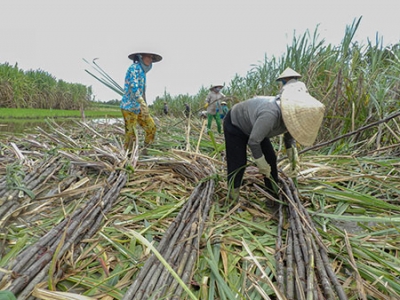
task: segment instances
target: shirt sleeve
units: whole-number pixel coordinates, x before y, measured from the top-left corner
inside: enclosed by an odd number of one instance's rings
[[[270,114],[265,114],[258,118],[253,125],[253,128],[250,134],[248,144],[254,158],[257,159],[263,155],[260,143],[267,137],[268,137],[273,130],[274,124],[270,121],[276,119]]]

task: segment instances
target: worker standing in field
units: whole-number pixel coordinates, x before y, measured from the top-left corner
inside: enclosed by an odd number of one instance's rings
[[[190,116],[190,111],[191,111],[190,107],[188,103],[185,103],[185,108],[184,113],[187,118]]]
[[[221,120],[224,119],[224,118],[229,110],[229,109],[226,102],[224,101],[222,101],[221,104],[220,118]]]
[[[283,85],[278,96],[258,96],[234,105],[225,117],[223,122],[225,139],[227,162],[227,173],[230,199],[235,200],[239,199],[239,192],[247,162],[247,145],[248,145],[260,173],[264,175],[265,187],[270,194],[276,196],[275,189],[278,179],[277,158],[270,138],[284,133],[284,142],[288,158],[291,165],[291,171],[297,173],[299,167],[296,141],[305,146],[313,144],[315,140],[324,115],[324,105],[310,95],[304,83],[297,80],[302,76],[288,67],[276,80]]]
[[[126,73],[124,87],[124,94],[122,98],[120,106],[124,120],[125,130],[125,137],[124,146],[125,150],[131,150],[136,139],[135,131],[138,123],[145,131],[144,148],[141,153],[147,155],[147,147],[155,140],[156,127],[155,123],[149,112],[146,100],[146,74],[152,69],[153,63],[161,61],[162,57],[157,54],[145,52],[137,52],[129,55],[128,58],[132,60],[132,63]]]
[[[168,115],[168,107],[167,102],[164,102],[164,104],[163,111],[165,115]]]
[[[207,110],[207,131],[208,133],[211,129],[212,121],[214,119],[217,125],[217,127],[218,133],[222,133],[221,126],[221,120],[218,111],[221,109],[219,100],[225,97],[225,95],[219,91],[221,91],[224,85],[214,85],[208,90],[210,91],[207,96],[205,102],[205,107]]]

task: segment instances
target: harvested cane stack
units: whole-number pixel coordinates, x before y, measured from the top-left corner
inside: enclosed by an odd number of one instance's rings
[[[50,209],[50,204],[65,205],[69,201],[76,200],[83,205],[77,206],[72,213],[68,214],[57,224],[35,242],[22,251],[0,271],[0,289],[6,289],[18,295],[18,299],[35,299],[31,293],[38,284],[48,279],[55,286],[57,281],[63,274],[61,261],[64,256],[72,255],[76,259],[87,244],[87,240],[93,237],[101,227],[106,214],[119,196],[120,190],[125,186],[127,175],[124,169],[112,167],[125,163],[118,157],[110,155],[106,149],[95,148],[91,150],[81,151],[81,155],[59,151],[57,155],[46,155],[36,151],[32,151],[25,146],[19,147],[13,143],[13,149],[20,162],[18,176],[14,181],[19,185],[10,187],[6,179],[0,180],[0,232],[25,209],[31,211],[29,218],[24,220],[24,224],[41,217],[44,210]],[[56,131],[52,134],[43,131],[45,137],[50,139],[41,144],[30,140],[21,142],[21,145],[32,145],[36,148],[51,149],[50,145],[52,141],[67,148],[86,149],[62,132]],[[75,190],[72,186],[79,183],[79,178],[85,177],[86,170],[98,169],[105,178],[90,187]],[[61,181],[56,179],[61,177],[67,177]],[[54,187],[54,180],[56,180],[56,187]],[[34,215],[37,207],[38,213]],[[85,160],[85,156],[91,157]],[[69,165],[69,171],[65,170]]]
[[[283,245],[282,237],[284,218],[284,213],[281,204],[279,208],[279,217],[278,236],[276,246],[277,281],[280,291],[289,299],[314,299],[327,300],[339,299],[343,300],[347,298],[339,281],[330,264],[326,249],[310,216],[300,200],[296,187],[291,179],[286,182],[280,178],[283,185],[283,194],[280,195],[281,200],[287,203],[287,213],[289,225],[287,230],[286,245]]]
[[[65,255],[71,248],[75,249],[74,255],[78,255],[80,250],[85,246],[84,240],[92,237],[99,229],[102,223],[104,216],[111,207],[114,201],[119,195],[119,191],[125,184],[126,180],[126,176],[125,172],[116,171],[110,174],[103,188],[97,191],[87,202],[83,207],[79,207],[72,215],[67,217],[42,237],[34,244],[27,248],[22,252],[6,267],[8,273],[0,273],[0,288],[9,290],[14,293],[20,299],[27,299],[37,284],[46,280],[47,276],[52,273],[50,269],[54,258],[59,259]],[[54,280],[63,274],[52,274]]]
[[[198,254],[200,241],[205,224],[212,202],[215,184],[213,178],[197,185],[189,198],[177,216],[164,234],[162,239],[156,249],[177,274],[185,285],[189,285]],[[181,299],[184,292],[183,288],[175,279],[169,270],[162,264],[153,253],[147,260],[145,264],[124,296],[123,300],[156,299]],[[187,165],[184,169],[189,173],[194,174],[200,170],[205,170],[204,160],[202,165]],[[183,167],[176,170],[178,172],[183,171]],[[192,168],[194,172],[189,172]]]

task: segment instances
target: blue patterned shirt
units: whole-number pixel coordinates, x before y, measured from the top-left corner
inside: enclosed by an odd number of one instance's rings
[[[124,88],[124,94],[121,101],[120,108],[124,110],[130,111],[139,114],[140,112],[140,104],[138,100],[140,97],[144,98],[144,94],[146,83],[146,75],[139,63],[133,63],[128,69],[126,74]]]

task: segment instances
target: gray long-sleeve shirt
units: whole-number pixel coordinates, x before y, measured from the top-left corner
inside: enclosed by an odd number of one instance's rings
[[[220,109],[220,104],[219,99],[220,99],[226,96],[223,93],[219,92],[217,93],[213,91],[210,91],[206,98],[205,103],[207,103],[208,104],[207,109],[207,113],[212,114],[210,115],[215,115],[217,109]]]
[[[293,138],[289,133],[283,121],[280,106],[275,100],[275,96],[258,96],[234,105],[231,111],[231,118],[233,125],[241,129],[245,134],[249,135],[249,139],[248,143],[254,158],[258,159],[263,155],[260,144],[264,138],[270,138],[284,133],[285,148],[290,148],[295,142]]]

